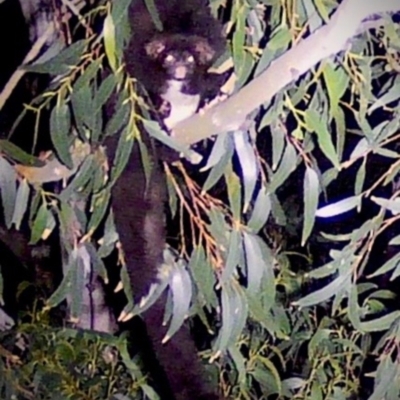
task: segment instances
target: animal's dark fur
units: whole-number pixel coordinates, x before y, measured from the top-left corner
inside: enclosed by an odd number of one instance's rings
[[[188,79],[183,90],[190,94],[200,94],[203,100],[219,90],[221,77],[209,74],[207,70],[224,49],[221,25],[211,16],[208,8],[203,0],[154,0],[164,29],[162,33],[157,30],[142,0],[134,0],[129,10],[129,19],[132,30],[131,39],[124,54],[128,73],[135,77],[152,97],[159,97],[166,89],[165,83],[168,75],[156,55],[165,49],[188,51],[196,58],[195,72]],[[128,269],[136,301],[148,292],[150,284],[156,279],[157,270],[162,260],[162,254],[165,242],[165,204],[167,198],[165,176],[154,152],[154,165],[149,182],[146,182],[138,151],[134,149],[127,166],[115,185],[113,191],[113,208],[117,227],[123,247]],[[160,343],[166,332],[166,328],[162,326],[165,298],[162,298],[143,315],[152,348],[158,360],[158,364],[153,372],[153,384],[163,400],[211,400],[220,398],[205,380],[203,368],[196,354],[196,347],[191,337],[189,328],[185,326],[164,345]],[[116,143],[109,142],[108,147],[116,148]],[[146,348],[148,344],[144,341],[140,344]]]
[[[134,0],[129,10],[129,17],[132,33],[125,54],[125,62],[128,73],[136,78],[153,97],[162,94],[166,87],[165,83],[169,75],[158,58],[150,57],[145,47],[154,40],[162,40],[166,50],[178,49],[192,53],[196,60],[196,69],[190,80],[190,85],[185,86],[185,94],[200,94],[202,100],[214,97],[218,92],[225,77],[218,74],[209,73],[208,70],[225,49],[225,40],[222,34],[222,26],[212,16],[205,0],[156,0],[155,2],[163,28],[162,33],[157,29],[145,5],[143,0]],[[211,48],[213,53],[209,54]]]

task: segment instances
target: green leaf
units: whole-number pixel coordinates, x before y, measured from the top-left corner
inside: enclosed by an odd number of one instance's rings
[[[109,205],[111,194],[109,189],[105,189],[99,193],[94,195],[91,200],[91,209],[93,211],[88,224],[88,232],[94,232],[104,217]]]
[[[77,172],[66,188],[61,192],[60,197],[61,200],[67,201],[73,196],[75,192],[79,192],[83,190],[88,184],[92,178],[96,168],[100,168],[96,161],[93,155],[88,155],[80,166]]]
[[[89,290],[85,287],[86,283],[86,279],[85,278],[86,274],[85,270],[90,272],[90,265],[87,265],[90,261],[87,256],[84,247],[79,247],[78,249],[74,249],[71,255],[71,259],[68,266],[72,271],[72,275],[70,283],[70,302],[69,306],[70,314],[70,319],[77,320],[81,317],[84,298],[84,292]]]
[[[73,92],[79,91],[80,90],[90,85],[90,83],[96,76],[99,70],[103,60],[100,58],[98,59],[92,60],[89,65],[84,71],[82,75],[76,80],[73,86]]]
[[[63,279],[61,283],[56,290],[50,297],[47,301],[47,305],[51,308],[58,306],[61,302],[65,300],[70,293],[71,289],[71,283],[74,273],[74,269],[70,266],[72,266],[72,259],[70,254],[69,256],[67,265],[63,267],[65,272]]]
[[[396,236],[389,241],[388,245],[391,246],[395,246],[400,245],[400,235],[398,235]]]
[[[365,157],[362,162],[357,172],[355,186],[355,195],[357,196],[361,194],[365,180],[366,174],[366,164],[367,158]]]
[[[397,76],[395,80],[388,91],[377,99],[376,101],[372,103],[368,110],[368,114],[372,113],[374,111],[379,108],[383,107],[399,99],[400,95],[400,78],[397,74]]]
[[[345,92],[348,88],[349,81],[349,77],[343,68],[341,67],[334,68],[331,62],[326,62],[323,70],[323,74],[328,93],[330,104],[330,113],[331,117],[336,114],[337,109],[339,106],[339,102]]]
[[[333,144],[331,135],[327,128],[326,121],[321,120],[321,115],[316,111],[311,109],[307,109],[305,113],[305,120],[307,127],[310,132],[315,132],[317,135],[319,145],[322,151],[329,160],[331,161],[335,168],[340,169],[339,160],[335,148]]]
[[[15,203],[14,214],[13,212],[12,222],[17,230],[19,230],[21,225],[22,219],[26,212],[30,193],[30,187],[25,178],[20,182],[17,193]]]
[[[134,139],[129,130],[127,126],[122,133],[119,138],[118,144],[111,171],[111,181],[113,184],[120,175],[124,169],[128,162],[133,147]]]
[[[76,42],[67,47],[54,57],[47,61],[43,63],[37,64],[34,63],[28,66],[25,65],[23,68],[31,72],[41,73],[55,75],[65,75],[70,71],[70,67],[77,65],[80,61],[82,55],[88,44],[88,40],[84,39]]]
[[[207,192],[217,183],[227,170],[230,165],[232,158],[234,152],[232,143],[229,140],[229,146],[228,148],[216,165],[213,166],[206,180],[203,185],[202,191]]]
[[[329,204],[317,210],[316,216],[324,218],[332,217],[333,216],[340,215],[352,209],[360,206],[362,198],[361,196],[351,196],[347,198],[334,203]]]
[[[268,191],[271,193],[275,192],[286,180],[290,175],[296,168],[297,162],[297,155],[295,150],[293,146],[290,142],[287,142],[285,151],[282,158],[278,169],[275,174],[272,175],[268,188]]]
[[[317,304],[320,304],[335,295],[336,295],[339,289],[348,287],[350,283],[350,279],[348,274],[339,276],[327,285],[320,289],[315,291],[295,302],[292,304],[302,307],[306,307],[313,306]]]
[[[237,372],[238,374],[238,381],[239,385],[246,385],[246,360],[242,353],[239,350],[236,345],[233,345],[229,347],[228,352],[230,357],[231,357],[234,364]]]
[[[116,43],[115,34],[115,27],[113,17],[113,15],[109,13],[106,17],[104,21],[103,32],[103,37],[106,55],[111,68],[115,73],[117,69]]]
[[[42,203],[33,222],[30,241],[29,244],[35,244],[41,239],[48,237],[48,236],[54,228],[56,224],[54,216],[48,208],[46,203],[42,201]]]
[[[283,129],[281,124],[273,123],[271,127],[272,150],[272,170],[275,172],[282,157],[285,146],[285,133]]]
[[[311,232],[314,225],[315,220],[316,212],[318,205],[319,191],[320,193],[318,174],[311,168],[307,167],[305,172],[304,183],[304,219],[302,235],[301,245],[304,246]]]
[[[214,347],[217,353],[226,351],[231,346],[235,344],[245,325],[248,313],[248,306],[246,297],[243,288],[236,283],[237,282],[232,281],[222,286],[221,291],[222,324],[222,326]]]
[[[247,227],[253,231],[254,233],[258,233],[265,225],[269,217],[271,210],[271,201],[269,193],[263,186],[259,191],[252,210],[251,217],[247,223]]]
[[[16,183],[17,179],[17,175],[14,169],[8,161],[4,158],[0,156],[0,199],[1,199],[4,216],[4,218],[7,228],[10,228],[12,223],[17,193]]]
[[[164,343],[176,333],[182,325],[189,312],[189,309],[192,297],[192,286],[190,277],[183,263],[178,263],[173,269],[170,278],[170,289],[172,293],[172,304],[173,302],[172,317],[168,330],[162,341]]]
[[[105,79],[103,81],[94,97],[94,112],[96,113],[100,112],[102,107],[109,99],[117,84],[117,80],[115,76],[116,75],[110,75]]]
[[[124,127],[125,127],[129,119],[130,113],[130,108],[129,104],[125,103],[120,104],[118,101],[116,109],[111,118],[109,119],[105,128],[104,135],[106,136],[110,136],[120,131]]]
[[[145,0],[145,3],[147,8],[156,27],[159,31],[162,31],[164,27],[163,28],[162,22],[159,16],[159,12],[158,11],[154,0]]]
[[[232,211],[233,215],[236,220],[240,220],[241,212],[241,187],[240,180],[236,173],[234,173],[231,166],[228,171],[225,172],[225,180],[227,185],[229,201],[230,207]]]
[[[54,107],[51,113],[50,122],[50,129],[51,139],[57,154],[60,160],[64,165],[70,169],[74,168],[70,152],[70,147],[73,141],[73,138],[70,132],[71,124],[69,107],[64,102],[58,106]]]
[[[205,166],[201,168],[201,172],[206,171],[213,167],[223,159],[225,154],[228,150],[228,147],[233,147],[229,145],[232,140],[231,135],[225,132],[224,133],[217,135],[216,139],[213,145],[210,153],[207,159],[207,162]]]
[[[399,198],[391,199],[380,198],[375,196],[371,196],[371,200],[373,201],[380,206],[387,209],[393,213],[395,215],[397,215],[400,211],[400,200]]]
[[[368,278],[372,278],[386,273],[400,266],[400,253],[397,253],[388,260],[380,267],[375,271],[372,274],[368,275]]]
[[[281,49],[286,49],[289,45],[292,39],[292,35],[289,29],[284,25],[280,25],[278,29],[274,31],[272,36],[268,44],[270,49],[274,50]]]
[[[244,131],[238,131],[233,133],[233,135],[236,153],[238,157],[242,175],[241,173],[242,188],[244,188],[244,199],[243,210],[246,211],[253,196],[253,193],[259,176],[258,165],[258,161],[249,137],[249,133]]]
[[[229,245],[228,250],[226,254],[226,258],[224,268],[220,278],[220,283],[223,284],[230,280],[233,274],[234,274],[239,263],[239,258],[241,250],[242,245],[240,232],[234,229],[231,233],[229,237]]]
[[[71,96],[71,103],[75,121],[76,127],[79,133],[80,138],[85,142],[88,140],[88,134],[87,130],[90,125],[90,121],[93,111],[92,91],[90,86],[85,86],[77,90],[74,90]]]
[[[206,256],[203,247],[199,246],[193,250],[189,263],[189,268],[192,273],[195,282],[197,287],[203,298],[206,306],[215,307],[217,306],[218,302],[214,288],[216,284],[216,280],[214,272],[210,263],[206,258]]]
[[[99,255],[99,254],[93,244],[89,242],[86,242],[84,246],[86,250],[90,256],[91,262],[91,264],[96,275],[101,277],[106,285],[107,283],[108,285],[108,277],[107,270],[103,261]]]
[[[0,139],[0,152],[4,154],[8,159],[12,159],[14,162],[35,167],[41,167],[45,165],[45,162],[27,153],[11,142],[7,140]]]
[[[270,252],[265,243],[258,236],[244,232],[243,233],[243,242],[245,253],[247,272],[247,289],[251,296],[256,296],[259,292],[265,273],[269,270],[271,270],[272,257],[270,256]]]
[[[384,316],[370,321],[364,322],[361,323],[361,329],[365,332],[376,332],[381,331],[388,330],[392,324],[398,320],[399,320],[400,316],[400,311],[396,311],[389,313]]]
[[[354,283],[350,288],[348,298],[348,315],[349,319],[353,326],[356,330],[362,330],[361,327],[361,309],[358,303],[358,294],[357,287]]]

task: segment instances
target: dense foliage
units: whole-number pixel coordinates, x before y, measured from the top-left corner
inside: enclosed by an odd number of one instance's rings
[[[277,75],[275,96],[250,114],[245,124],[226,131],[194,149],[205,157],[201,167],[184,161],[166,167],[170,200],[170,245],[164,268],[177,274],[185,285],[170,285],[171,301],[167,305],[171,335],[189,314],[197,324],[204,326],[202,356],[214,363],[213,371],[224,394],[240,399],[394,399],[400,397],[398,350],[400,325],[398,300],[400,261],[398,226],[400,205],[398,184],[400,119],[400,26],[396,15],[375,16],[340,52],[310,67],[307,71],[280,90],[281,77]],[[55,77],[22,113],[34,121],[24,133],[36,139],[44,136],[47,124],[56,156],[34,157],[38,148],[20,149],[21,140],[13,140],[22,117],[16,120],[0,142],[0,192],[4,223],[0,228],[1,248],[10,250],[26,264],[13,244],[18,229],[28,236],[29,246],[42,246],[59,235],[62,265],[36,270],[36,275],[64,273],[60,284],[33,282],[44,288],[31,292],[22,310],[16,305],[21,323],[2,332],[0,343],[0,393],[2,398],[55,398],[49,391],[57,381],[58,398],[139,398],[144,394],[155,396],[143,377],[139,360],[129,358],[126,339],[59,328],[48,310],[67,303],[71,322],[76,322],[82,313],[85,272],[88,268],[108,282],[107,260],[116,247],[117,237],[109,208],[110,186],[123,167],[132,146],[142,146],[139,123],[154,137],[187,152],[182,144],[165,137],[156,123],[150,120],[133,80],[124,75],[121,50],[128,34],[126,16],[127,0],[112,2],[99,1],[77,18],[77,30],[64,25],[68,46],[55,56],[53,46],[27,68],[34,73]],[[349,2],[274,1],[224,2],[215,0],[211,7],[225,21],[229,49],[225,61],[231,56],[236,79],[233,90],[240,96],[240,90],[254,79],[333,19],[334,11]],[[102,145],[107,136],[121,134],[114,168],[108,170]],[[0,306],[7,289],[7,269],[19,263],[0,257]],[[114,95],[117,106],[113,118],[106,120],[101,109]],[[121,276],[129,302],[122,311],[124,317],[134,309],[123,269]],[[345,29],[350,20],[338,18],[332,28]],[[25,280],[18,285],[18,297],[30,287]],[[256,87],[253,95],[262,96],[264,87]],[[296,77],[296,59],[288,67]],[[301,56],[312,59],[314,47]]]

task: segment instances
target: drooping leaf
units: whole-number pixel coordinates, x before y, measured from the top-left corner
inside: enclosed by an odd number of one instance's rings
[[[330,105],[330,110],[331,116],[335,114],[337,109],[339,106],[339,102],[348,87],[349,80],[349,76],[342,67],[334,68],[331,62],[326,62],[323,72],[324,78],[326,85],[329,97]]]
[[[241,176],[242,186],[244,189],[243,210],[246,211],[251,200],[259,175],[257,159],[249,137],[249,133],[244,131],[238,131],[233,133],[235,148],[241,169]]]
[[[188,315],[190,305],[192,297],[192,290],[191,280],[187,270],[182,263],[178,263],[173,269],[170,276],[170,287],[172,294],[173,309],[172,310],[172,316],[168,330],[163,340],[164,343],[175,334],[182,325],[185,319]]]
[[[5,221],[7,228],[10,228],[12,223],[17,193],[17,188],[16,184],[17,180],[17,175],[15,170],[8,161],[4,158],[0,156],[0,197]]]
[[[222,322],[222,326],[214,347],[217,353],[226,351],[227,349],[237,341],[239,335],[243,329],[247,319],[248,309],[247,300],[243,288],[236,283],[237,282],[232,281],[221,287],[221,302]]]
[[[85,49],[88,44],[88,40],[84,39],[75,42],[63,50],[58,54],[54,57],[47,61],[42,63],[34,63],[29,66],[25,65],[24,68],[32,72],[54,75],[63,75],[69,72],[71,66],[74,66],[78,64]]]
[[[265,252],[262,251],[261,246],[266,247],[266,246],[259,237],[245,232],[243,232],[243,242],[245,253],[247,273],[247,289],[251,296],[257,296],[261,286],[264,276],[266,272],[270,267],[268,264],[272,261],[267,258]]]
[[[334,146],[332,140],[332,138],[328,129],[325,121],[321,120],[321,116],[316,111],[311,109],[307,109],[305,113],[306,118],[305,118],[308,129],[312,132],[316,133],[318,139],[318,143],[322,151],[325,155],[332,163],[339,170],[339,160]]]
[[[279,188],[286,180],[295,169],[297,162],[297,155],[295,150],[293,146],[290,142],[286,142],[286,147],[279,166],[277,171],[272,175],[270,183],[267,190],[271,193],[275,192],[277,188]]]
[[[206,258],[205,252],[203,247],[199,246],[193,250],[189,263],[189,269],[192,273],[194,280],[199,291],[205,302],[205,306],[209,308],[212,307],[216,307],[218,303],[217,297],[215,291],[216,280],[214,272],[210,263]]]
[[[348,211],[360,206],[362,200],[361,196],[351,196],[344,199],[327,205],[321,208],[316,211],[316,216],[324,218],[330,217],[342,214]]]
[[[322,288],[315,291],[305,296],[299,300],[298,300],[293,304],[303,307],[307,307],[322,303],[330,298],[336,294],[340,288],[347,287],[349,284],[349,275],[340,275],[327,285]]]
[[[269,217],[271,210],[271,201],[269,193],[263,186],[259,191],[255,201],[251,215],[251,217],[247,223],[247,227],[251,229],[255,233],[259,232],[265,225]]]
[[[0,152],[4,154],[8,159],[12,159],[14,162],[35,167],[41,167],[45,165],[45,162],[27,153],[17,146],[8,140],[0,139]]]
[[[225,180],[227,185],[229,201],[230,207],[234,216],[236,220],[240,220],[242,199],[241,198],[241,188],[240,179],[237,174],[233,170],[231,166],[225,173]]]
[[[391,211],[393,215],[397,215],[400,211],[400,200],[399,198],[391,199],[380,198],[375,196],[371,196],[371,200],[373,201],[380,206],[385,208]]]
[[[320,193],[318,174],[311,168],[307,167],[306,170],[304,180],[304,219],[301,244],[304,246],[311,232],[314,225],[316,213],[318,205],[319,191]]]
[[[114,73],[117,69],[116,47],[115,28],[113,16],[110,12],[106,17],[104,21],[103,30],[103,34],[105,50],[107,57],[109,63]]]
[[[229,237],[229,246],[226,254],[226,258],[224,268],[220,278],[220,282],[222,285],[231,279],[239,263],[239,257],[241,249],[242,244],[241,243],[241,237],[240,232],[235,229],[233,229]]]
[[[58,106],[54,107],[51,113],[50,122],[50,129],[51,139],[57,154],[60,160],[64,165],[70,169],[74,168],[70,152],[70,147],[72,144],[73,138],[70,132],[71,126],[70,111],[68,105],[63,103]]]
[[[27,179],[22,179],[19,184],[15,201],[15,206],[13,215],[12,219],[12,223],[14,224],[16,229],[19,230],[21,225],[22,220],[27,210],[28,203],[30,192],[30,187],[26,180]]]

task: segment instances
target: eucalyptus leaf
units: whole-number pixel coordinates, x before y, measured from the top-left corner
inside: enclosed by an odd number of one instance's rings
[[[30,65],[25,65],[23,68],[31,72],[55,75],[63,75],[68,73],[71,66],[74,66],[78,64],[85,49],[89,42],[85,39],[77,41],[66,48],[54,57],[47,61],[42,63],[34,63]]]
[[[286,147],[279,166],[275,174],[272,175],[270,183],[267,190],[271,193],[275,192],[277,188],[279,188],[296,168],[297,160],[297,155],[295,150],[293,146],[290,142],[286,142]]]
[[[71,134],[70,135],[71,124],[69,107],[64,102],[58,106],[54,107],[51,113],[50,122],[50,129],[51,139],[57,154],[60,160],[64,165],[70,169],[74,168],[73,167],[73,163],[70,152],[70,147],[72,144],[73,138]]]
[[[374,196],[371,196],[371,200],[380,206],[387,209],[393,213],[391,214],[397,215],[400,211],[400,200],[399,198],[391,199],[387,199]]]
[[[112,13],[108,13],[104,21],[103,30],[103,37],[105,50],[109,64],[114,72],[117,70],[116,42],[115,33],[115,27]]]
[[[14,210],[17,194],[17,188],[16,183],[17,179],[17,175],[15,170],[7,160],[0,155],[0,197],[5,221],[7,228],[10,228],[13,220]]]
[[[216,139],[214,143],[211,151],[207,159],[206,165],[200,169],[202,172],[210,169],[216,165],[224,156],[228,150],[228,146],[232,147],[230,143],[231,142],[231,138],[229,134],[225,132],[226,133],[219,134]]]
[[[12,219],[12,223],[14,224],[16,229],[19,230],[24,216],[27,210],[28,203],[30,192],[30,187],[26,179],[22,179],[19,184],[15,201],[15,206],[13,215]]]
[[[72,259],[69,266],[72,270],[72,275],[70,283],[70,294],[71,294],[69,303],[70,311],[70,315],[71,319],[78,321],[80,318],[82,313],[84,298],[84,291],[90,290],[86,287],[86,275],[85,270],[90,270],[90,259],[86,257],[87,253],[82,252],[83,247],[78,249],[75,249],[71,255]]]
[[[271,200],[270,195],[266,188],[262,187],[258,192],[249,221],[248,220],[247,227],[255,233],[259,232],[265,225],[270,215],[271,211]]]
[[[210,263],[205,254],[204,248],[198,245],[193,251],[189,263],[189,269],[192,274],[198,290],[203,298],[205,303],[205,306],[209,308],[212,307],[216,307],[218,303],[217,297],[215,291],[216,280],[214,272]]]
[[[318,143],[322,151],[329,160],[331,161],[335,168],[339,169],[339,161],[337,153],[335,148],[333,144],[331,135],[327,127],[327,122],[321,120],[321,116],[316,110],[306,109],[305,116],[306,124],[309,130],[316,133],[318,139]]]
[[[351,196],[344,199],[327,205],[317,210],[316,216],[324,218],[332,217],[333,216],[340,215],[355,208],[360,206],[362,200],[361,196]]]
[[[252,198],[259,174],[258,169],[258,161],[252,145],[250,141],[249,133],[244,131],[238,131],[233,133],[236,153],[238,157],[241,169],[241,176],[242,186],[244,189],[244,199],[243,209],[245,212]]]
[[[189,309],[192,297],[192,290],[191,280],[187,270],[181,262],[172,269],[170,277],[170,289],[172,293],[173,308],[172,313],[172,318],[167,333],[163,339],[163,343],[169,340],[179,329],[182,325],[189,312]]]
[[[350,279],[348,274],[346,275],[340,275],[327,285],[322,288],[315,291],[294,302],[294,304],[300,307],[307,307],[322,303],[330,298],[336,294],[340,288],[348,287],[350,283]]]
[[[222,273],[220,278],[220,282],[222,285],[231,279],[232,275],[234,274],[237,267],[239,263],[239,258],[242,244],[241,243],[241,236],[240,232],[234,229],[231,233],[229,237],[229,245],[228,250],[226,256],[225,265]]]
[[[306,170],[304,180],[304,219],[301,244],[304,246],[311,232],[314,225],[316,213],[318,205],[319,191],[320,193],[318,174],[311,168],[307,167]]]
[[[394,311],[392,312],[387,314],[379,318],[370,321],[364,322],[361,323],[361,327],[364,332],[374,332],[383,331],[389,329],[391,325],[395,322],[399,320],[400,316],[400,311]]]
[[[29,154],[8,140],[0,139],[0,152],[4,154],[8,159],[12,159],[13,161],[24,165],[28,165],[34,167],[43,167],[45,164],[45,162],[36,157]]]

